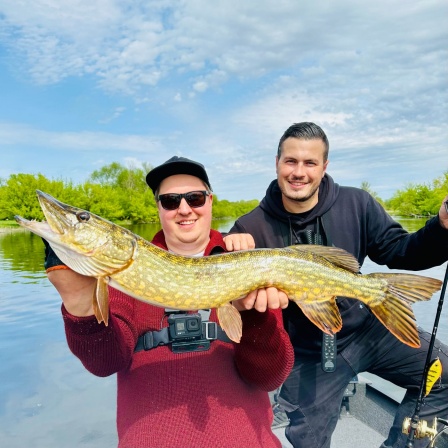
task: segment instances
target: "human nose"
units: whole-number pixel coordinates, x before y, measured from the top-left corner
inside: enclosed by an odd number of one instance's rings
[[[188,214],[191,212],[191,208],[188,204],[185,198],[181,198],[181,201],[179,205],[178,212],[178,213],[183,214]]]
[[[299,177],[304,177],[306,173],[305,172],[305,168],[303,164],[302,163],[298,163],[294,165],[294,170],[293,168],[292,174],[296,177],[301,178]]]

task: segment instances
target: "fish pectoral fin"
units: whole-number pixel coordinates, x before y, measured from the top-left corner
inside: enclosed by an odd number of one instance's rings
[[[95,316],[97,319],[98,323],[104,322],[106,326],[108,325],[109,311],[108,281],[108,277],[98,277],[97,280],[97,284],[94,292],[93,303],[93,308]]]
[[[229,303],[217,308],[217,314],[220,325],[225,332],[228,337],[234,342],[239,343],[242,336],[242,321],[241,316],[239,312],[232,304]]]
[[[336,299],[334,296],[324,300],[305,302],[302,300],[294,300],[308,319],[324,332],[329,334],[333,334],[339,331],[342,327],[342,319],[338,308],[336,304]]]

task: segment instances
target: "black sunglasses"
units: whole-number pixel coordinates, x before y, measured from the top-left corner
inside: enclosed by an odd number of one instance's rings
[[[193,208],[197,208],[201,207],[205,204],[206,198],[210,193],[206,191],[191,191],[183,194],[173,193],[164,194],[156,196],[156,202],[160,201],[162,207],[166,210],[174,210],[179,208],[182,198],[184,198],[189,206]]]

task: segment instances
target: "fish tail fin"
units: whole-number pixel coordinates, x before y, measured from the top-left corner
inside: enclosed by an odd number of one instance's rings
[[[416,302],[429,300],[436,291],[440,290],[442,283],[440,280],[412,274],[367,274],[370,277],[381,278],[387,281],[386,298],[379,305],[369,307],[374,314],[389,331],[402,342],[412,347],[420,347],[420,342],[415,317],[411,305]]]

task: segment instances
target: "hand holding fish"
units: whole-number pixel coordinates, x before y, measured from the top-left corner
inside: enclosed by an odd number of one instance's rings
[[[244,250],[249,250],[255,248],[255,242],[253,236],[247,233],[241,233],[237,234],[229,234],[223,238],[226,245],[226,249],[230,252]]]
[[[264,312],[268,309],[286,309],[289,303],[289,298],[284,292],[273,287],[267,287],[252,291],[244,298],[231,303],[240,311],[249,310],[253,308],[260,312]]]
[[[49,280],[57,290],[62,299],[64,306],[69,313],[74,316],[81,317],[90,316],[94,315],[94,311],[92,299],[94,295],[97,282],[95,278],[82,275],[70,269],[61,269],[48,272],[47,276]]]
[[[233,301],[232,304],[240,311],[255,309],[260,312],[264,312],[268,309],[286,309],[289,303],[289,298],[284,292],[273,287],[269,287],[252,291],[244,298],[237,301]],[[227,235],[223,238],[226,244],[226,247],[229,252],[243,250],[255,249],[255,243],[252,235],[245,233],[239,233],[237,234],[231,234]]]

